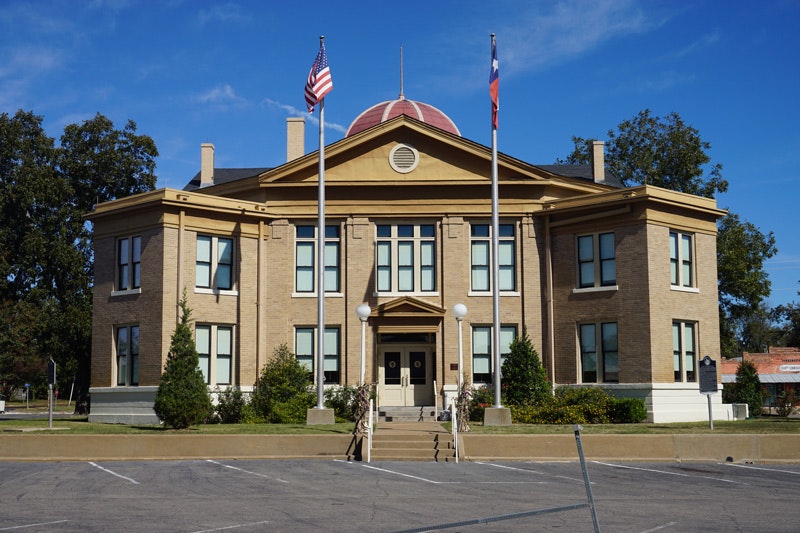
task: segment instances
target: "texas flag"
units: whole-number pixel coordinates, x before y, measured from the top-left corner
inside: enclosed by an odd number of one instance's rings
[[[492,39],[492,56],[489,80],[489,90],[492,102],[492,125],[494,129],[498,128],[499,93],[499,72],[495,38],[493,34]]]

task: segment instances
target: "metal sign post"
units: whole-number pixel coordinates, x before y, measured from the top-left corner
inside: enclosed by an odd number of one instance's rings
[[[56,365],[53,359],[51,358],[48,363],[47,376],[48,380],[49,398],[49,429],[52,429],[53,405],[53,391],[54,385],[56,381]]]
[[[714,429],[713,425],[712,406],[711,395],[718,392],[716,361],[707,355],[699,362],[699,371],[700,393],[706,395],[708,403],[709,427],[712,431]]]

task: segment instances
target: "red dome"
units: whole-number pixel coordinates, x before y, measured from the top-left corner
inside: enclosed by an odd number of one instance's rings
[[[345,136],[350,136],[401,115],[405,115],[453,134],[460,136],[460,132],[452,120],[440,110],[430,105],[401,97],[396,100],[383,102],[375,105],[362,112],[350,125]]]

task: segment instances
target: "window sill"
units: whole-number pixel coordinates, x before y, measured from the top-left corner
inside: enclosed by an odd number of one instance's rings
[[[469,291],[468,294],[469,297],[489,297],[493,296],[493,291]],[[517,297],[521,296],[521,293],[517,291],[500,291],[500,296],[505,297]]]
[[[686,287],[674,285],[670,285],[670,290],[677,292],[679,292],[694,293],[699,294],[699,288],[695,287]]]
[[[124,296],[141,294],[142,290],[141,291],[141,287],[134,289],[124,290],[112,291],[110,297]]]
[[[614,292],[619,290],[618,284],[611,286],[590,287],[584,288],[575,288],[571,290],[573,294],[593,293],[600,292]]]
[[[377,298],[384,297],[388,297],[393,298],[405,296],[422,297],[439,297],[439,293],[438,290],[433,292],[373,292],[372,296]]]
[[[317,293],[315,292],[312,293],[308,292],[293,292],[291,298],[317,298]],[[345,295],[340,292],[326,292],[325,295],[326,298],[341,298]]]
[[[224,290],[205,288],[201,288],[195,287],[194,292],[196,294],[206,294],[222,296],[239,296],[238,290]]]

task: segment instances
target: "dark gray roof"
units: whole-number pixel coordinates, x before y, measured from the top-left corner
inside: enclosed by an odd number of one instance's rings
[[[553,165],[534,165],[539,168],[564,177],[576,178],[593,181],[593,174],[591,165],[569,164],[555,164]],[[606,168],[605,177],[605,184],[610,186],[622,188],[623,184],[614,176],[609,173]]]
[[[270,167],[259,167],[255,168],[214,168],[214,186],[257,176],[271,169]],[[183,190],[190,191],[194,191],[200,189],[200,172],[198,172],[184,188]]]

